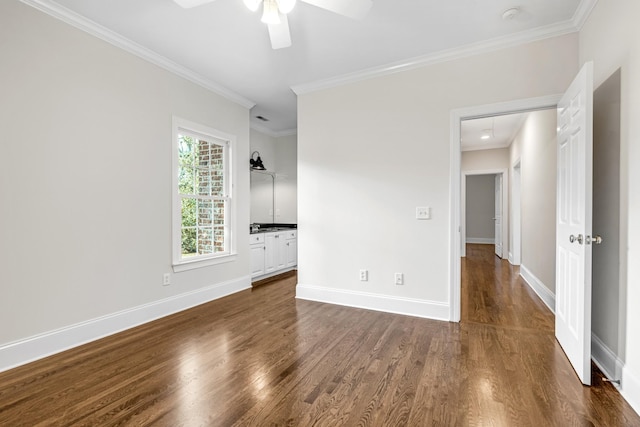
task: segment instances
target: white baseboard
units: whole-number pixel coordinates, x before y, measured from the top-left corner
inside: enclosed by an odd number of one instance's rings
[[[622,370],[622,375],[621,388],[620,393],[633,409],[636,413],[640,414],[640,379],[634,374],[625,366]]]
[[[465,243],[476,244],[495,244],[495,239],[493,238],[471,238],[467,237],[465,241],[467,242]]]
[[[520,274],[525,281],[530,287],[541,299],[550,310],[555,314],[555,294],[546,287],[543,282],[538,279],[524,264],[520,264]]]
[[[514,263],[513,255],[511,251],[509,251],[508,254],[508,259],[509,263],[513,265]]]
[[[169,315],[222,297],[251,287],[250,275],[229,281],[220,283],[196,290],[104,316],[0,346],[0,372],[58,353]]]
[[[596,364],[606,377],[612,380],[621,380],[622,372],[624,366],[624,362],[598,337],[592,333],[591,340],[591,357],[595,364]]]
[[[311,285],[298,284],[296,288],[296,298],[301,299],[365,309],[432,319],[448,321],[450,313],[448,304],[439,302],[369,293],[322,287]]]
[[[637,413],[640,414],[640,380],[638,376],[630,371],[628,367],[624,367],[622,371],[621,394]]]

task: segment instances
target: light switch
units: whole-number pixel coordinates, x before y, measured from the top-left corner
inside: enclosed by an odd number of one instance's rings
[[[430,211],[430,207],[416,207],[416,219],[426,220],[431,219]]]
[[[403,273],[395,273],[394,277],[396,286],[397,285],[403,285],[404,283],[404,278]]]

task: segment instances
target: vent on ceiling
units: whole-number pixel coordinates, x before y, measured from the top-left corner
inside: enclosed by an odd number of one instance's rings
[[[257,115],[259,116],[254,116],[258,119],[265,122],[269,121],[270,120],[264,117],[265,116]]]

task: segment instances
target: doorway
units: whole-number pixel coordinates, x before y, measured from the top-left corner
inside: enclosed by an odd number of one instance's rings
[[[512,244],[517,243],[516,255],[520,258],[522,250],[526,250],[526,258],[518,263],[520,273],[528,285],[549,308],[553,312],[555,308],[556,258],[556,201],[557,181],[556,177],[557,151],[557,109],[547,108],[486,118],[461,121],[462,135],[461,167],[466,177],[470,165],[481,167],[495,165],[505,167],[495,177],[495,187],[503,186],[500,177],[504,175],[504,191],[498,192],[494,200],[500,204],[504,203],[504,208],[496,209],[493,218],[496,226],[495,237],[511,234],[510,238],[503,240],[511,244],[502,246],[502,239],[497,239],[495,250],[499,258],[513,260]],[[477,149],[469,151],[469,140],[473,140],[467,129],[477,121],[495,124],[490,140],[496,140],[492,149]],[[509,172],[519,178],[517,202],[511,201],[512,191],[509,187]],[[509,212],[516,211],[517,223],[510,217]],[[470,222],[467,217],[462,223],[463,229]],[[461,238],[466,239],[471,235],[467,231]],[[501,140],[497,139],[500,133],[507,135]],[[463,187],[469,178],[461,182]],[[472,240],[471,243],[487,243]],[[524,168],[527,174],[521,174]],[[510,166],[515,163],[516,169]]]
[[[490,169],[486,170],[463,171],[461,194],[461,256],[466,257],[466,243],[487,244],[494,246],[494,252],[500,258],[505,258],[507,244],[505,243],[508,232],[508,222],[506,213],[508,209],[508,175],[506,169]]]
[[[588,241],[594,242],[595,234],[604,233],[602,242],[607,242],[607,235],[611,237],[609,248],[605,244],[594,247],[593,264],[593,290],[594,303],[591,309],[593,313],[593,323],[587,335],[593,350],[591,357],[607,376],[615,379],[620,377],[622,363],[619,355],[624,354],[626,284],[621,267],[627,262],[620,250],[624,245],[620,231],[628,219],[622,217],[620,208],[622,189],[620,163],[622,154],[619,147],[620,109],[619,69],[594,92],[594,147],[593,158],[594,174],[593,237],[587,236]],[[532,204],[524,183],[532,169],[521,157],[514,157],[508,170],[512,185],[509,215],[513,221],[509,231],[509,259],[515,266],[545,253],[537,248],[525,248],[526,233],[522,225],[528,224],[525,214],[531,219],[531,212],[536,212],[536,203]],[[460,121],[475,117],[486,117],[492,114],[504,114],[509,111],[530,111],[543,108],[554,108],[555,100],[544,106],[545,101],[552,101],[550,97],[459,110],[451,112],[452,177],[452,206],[454,224],[461,225],[461,217],[457,217],[455,190],[462,183],[456,179],[461,156],[457,149],[460,145]],[[456,286],[460,279],[457,249],[463,250],[456,243],[463,240],[462,227],[451,227],[452,248],[450,301],[451,319],[459,322],[460,289]],[[547,305],[555,312],[555,278],[547,282],[552,288],[541,286],[533,275],[522,265],[521,274]]]
[[[463,240],[462,235],[462,178],[461,131],[461,121],[466,120],[490,117],[504,114],[555,108],[561,96],[554,95],[552,96],[542,97],[454,110],[451,113],[451,169],[451,175],[450,179],[452,186],[451,209],[454,226],[450,228],[452,245],[450,265],[450,276],[451,280],[449,293],[450,309],[450,320],[460,322],[461,266],[462,244]]]

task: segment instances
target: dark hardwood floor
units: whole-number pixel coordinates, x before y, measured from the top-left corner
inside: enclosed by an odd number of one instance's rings
[[[592,387],[582,387],[553,336],[553,315],[523,283],[512,266],[494,257],[490,248],[471,244],[463,261],[463,322],[456,324],[298,300],[294,300],[296,276],[248,290],[51,357],[0,374],[0,426],[109,426],[113,425],[204,426],[568,426],[640,426],[640,419],[614,388],[595,373]]]

